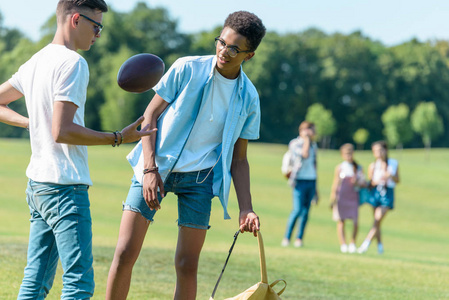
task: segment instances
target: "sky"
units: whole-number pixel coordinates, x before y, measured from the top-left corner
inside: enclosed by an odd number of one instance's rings
[[[107,4],[116,11],[123,12],[128,12],[139,2],[146,2],[150,8],[165,7],[169,12],[171,18],[178,21],[178,28],[180,32],[193,33],[203,30],[209,30],[222,23],[229,13],[239,10],[246,10],[254,13],[260,17],[269,31],[275,31],[281,34],[292,32],[300,32],[312,27],[318,28],[329,34],[337,32],[347,34],[359,30],[366,36],[387,46],[397,45],[415,38],[421,41],[440,39],[449,40],[449,0],[238,0],[215,1],[211,0],[106,0]],[[3,17],[3,26],[9,28],[16,28],[20,30],[36,42],[40,37],[40,28],[55,11],[57,0],[15,0],[5,1],[0,2],[0,11]],[[105,30],[114,30],[105,25]]]

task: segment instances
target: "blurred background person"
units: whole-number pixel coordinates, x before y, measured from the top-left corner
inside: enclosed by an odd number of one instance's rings
[[[355,253],[357,249],[355,244],[358,230],[359,195],[360,188],[366,186],[365,176],[364,176],[362,167],[354,160],[354,148],[352,144],[347,143],[340,147],[340,151],[343,161],[335,167],[334,177],[330,195],[331,205],[333,212],[333,220],[337,222],[337,234],[340,245],[340,249],[342,253]],[[345,220],[352,220],[353,224],[353,229],[349,245],[347,244],[345,236]]]
[[[299,127],[299,135],[296,139],[291,140],[288,147],[288,151],[283,160],[282,172],[288,179],[289,184],[293,189],[293,207],[288,220],[285,235],[282,241],[281,245],[285,247],[289,245],[295,225],[299,220],[299,226],[296,238],[294,244],[295,247],[302,247],[305,228],[307,224],[309,212],[312,200],[318,202],[318,195],[316,187],[317,173],[317,164],[316,160],[318,147],[314,140],[315,134],[315,127],[314,123],[307,121],[303,121]]]
[[[366,252],[373,238],[376,237],[378,242],[378,253],[381,254],[385,251],[381,240],[381,223],[389,210],[393,209],[394,205],[394,189],[397,183],[399,183],[399,170],[398,161],[394,159],[388,158],[388,148],[385,141],[377,141],[372,144],[372,150],[375,161],[369,165],[368,176],[372,190],[371,200],[370,203],[374,209],[374,224],[361,246],[359,247],[358,252],[362,253]]]

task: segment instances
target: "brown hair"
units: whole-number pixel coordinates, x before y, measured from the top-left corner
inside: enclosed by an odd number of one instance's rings
[[[349,143],[347,143],[343,144],[340,148],[340,152],[344,152],[342,151],[347,150],[354,151],[354,147],[353,145]]]
[[[371,144],[371,148],[372,148],[377,145],[381,146],[386,152],[385,162],[386,162],[388,166],[388,147],[387,142],[383,140],[378,140],[380,141],[376,141]]]
[[[315,125],[313,122],[307,121],[303,121],[299,126],[299,131],[303,130],[304,129],[308,129],[316,126]]]
[[[340,147],[340,151],[342,154],[344,150],[349,150],[353,152],[354,151],[354,147],[353,145],[349,143],[345,143]],[[358,169],[358,164],[353,158],[352,162],[354,170],[354,173],[355,175]]]
[[[58,19],[66,15],[71,14],[75,12],[93,10],[98,10],[102,12],[108,12],[108,7],[104,0],[59,0],[56,11]]]

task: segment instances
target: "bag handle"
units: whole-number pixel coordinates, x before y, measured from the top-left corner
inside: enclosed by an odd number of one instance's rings
[[[266,283],[268,284],[267,272],[266,265],[265,253],[264,248],[263,239],[261,234],[259,230],[257,233],[257,234],[259,249],[260,261],[261,277],[261,281],[262,283]]]
[[[227,265],[229,259],[232,252],[237,239],[239,233],[240,233],[239,229],[234,235],[234,240],[230,248],[227,258],[220,274],[215,286],[212,294],[209,300],[214,300],[214,297],[220,281],[221,281],[222,276]]]
[[[275,280],[272,284],[271,282],[270,287],[272,287],[272,288],[278,283],[282,281],[284,284],[284,286],[281,291],[277,293],[280,296],[285,290],[287,285],[286,281],[282,279],[277,279],[279,280]]]
[[[260,261],[261,277],[261,282],[264,283],[268,284],[268,283],[265,254],[263,240],[262,235],[260,231],[258,231],[257,234],[259,250]],[[209,300],[213,300],[220,281],[221,281],[222,276],[229,260],[231,254],[235,245],[238,235],[241,231],[237,231],[234,235],[234,240],[231,246],[226,260],[218,279],[213,291],[213,292]],[[281,281],[283,281],[285,284],[284,288],[277,295],[281,295],[284,291],[287,285],[285,281],[285,280],[280,279],[282,280],[277,280],[270,285],[272,287]]]

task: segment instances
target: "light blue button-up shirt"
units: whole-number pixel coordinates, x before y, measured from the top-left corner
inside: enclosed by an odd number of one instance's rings
[[[155,159],[161,176],[164,181],[173,169],[182,152],[196,120],[202,101],[209,98],[212,88],[213,71],[216,65],[216,55],[180,58],[174,63],[154,89],[156,93],[170,104],[158,120],[158,128],[156,140],[156,155]],[[214,168],[214,178],[213,189],[214,195],[219,197],[224,210],[224,218],[229,220],[230,216],[227,211],[228,200],[231,183],[231,167],[234,145],[238,138],[254,140],[259,138],[260,120],[260,103],[257,90],[241,68],[237,84],[237,89],[231,100],[224,127],[221,145],[216,149],[217,157],[222,153],[220,160]],[[143,155],[140,141],[127,157],[134,170],[137,180],[141,181],[143,169]]]

